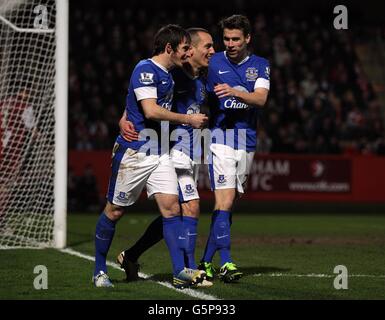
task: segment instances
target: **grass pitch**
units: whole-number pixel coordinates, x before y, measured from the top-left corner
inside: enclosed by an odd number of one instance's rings
[[[98,215],[73,214],[68,216],[68,245],[72,250],[84,254],[83,258],[52,249],[38,250],[0,250],[0,299],[168,299],[172,300],[185,299],[295,299],[385,299],[385,215],[337,215],[317,215],[311,214],[292,215],[286,214],[252,215],[234,213],[232,229],[232,257],[246,275],[237,283],[225,284],[216,279],[213,287],[207,289],[180,291],[170,288],[171,270],[169,255],[163,241],[152,248],[141,257],[141,272],[147,275],[151,275],[149,279],[128,283],[124,281],[125,276],[123,272],[110,266],[109,273],[115,285],[114,289],[97,289],[92,286],[91,281],[93,262],[88,260],[94,253],[93,234]],[[113,261],[121,250],[133,244],[156,214],[126,214],[118,224],[116,233],[108,257],[108,261]],[[203,251],[210,224],[210,215],[202,215],[199,225],[199,233],[196,256],[198,262]],[[34,278],[38,275],[33,272],[35,265],[45,265],[48,270],[48,290],[35,290],[33,286]],[[336,276],[333,272],[336,265],[345,265],[348,270],[348,290],[336,290],[333,285]],[[218,266],[220,257],[216,256],[213,263]]]

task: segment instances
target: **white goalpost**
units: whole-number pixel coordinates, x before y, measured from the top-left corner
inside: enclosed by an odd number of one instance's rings
[[[55,197],[54,220],[54,244],[56,248],[64,248],[66,245],[66,225],[67,203],[67,153],[68,105],[67,97],[68,87],[68,0],[56,0],[56,91],[55,138],[55,188],[54,193]]]
[[[27,247],[40,248],[49,247],[64,248],[66,244],[67,160],[67,124],[68,56],[68,0],[0,0],[0,177],[0,248],[23,248]]]

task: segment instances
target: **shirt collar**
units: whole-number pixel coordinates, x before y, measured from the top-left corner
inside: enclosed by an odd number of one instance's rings
[[[168,71],[165,67],[160,64],[156,62],[152,59],[149,59],[151,62],[161,69],[167,73],[168,73]]]
[[[238,66],[246,62],[250,57],[249,55],[245,57],[241,62],[237,63]],[[228,58],[226,54],[226,51],[224,51],[224,55],[227,60],[232,63]]]

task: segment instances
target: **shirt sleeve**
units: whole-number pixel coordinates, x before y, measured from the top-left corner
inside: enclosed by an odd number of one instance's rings
[[[132,76],[132,82],[133,88],[137,101],[148,99],[158,99],[157,93],[158,77],[154,69],[149,66],[140,66],[135,69]]]
[[[254,90],[258,88],[264,88],[268,90],[270,89],[270,67],[269,62],[265,59],[263,59],[259,66],[258,71],[259,69],[257,81],[255,81]]]

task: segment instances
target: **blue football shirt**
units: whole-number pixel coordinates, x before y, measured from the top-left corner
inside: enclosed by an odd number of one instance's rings
[[[126,147],[131,149],[138,150],[146,143],[146,148],[156,148],[160,153],[161,139],[162,134],[167,136],[163,138],[168,140],[168,126],[162,128],[160,122],[146,119],[140,101],[146,99],[156,99],[156,104],[171,111],[172,106],[174,82],[172,76],[167,69],[150,59],[146,59],[139,62],[134,69],[130,79],[125,109],[127,116],[127,120],[131,121],[138,132],[145,129],[152,129],[157,135],[157,139],[149,139],[142,141],[137,141],[127,142],[120,134],[117,139],[117,142]]]
[[[244,60],[237,64],[230,61],[227,57],[225,52],[218,52],[211,58],[208,71],[207,88],[210,104],[210,130],[220,129],[223,130],[230,129],[234,129],[234,139],[225,139],[224,141],[216,140],[217,143],[223,143],[238,149],[238,130],[243,129],[246,131],[246,138],[242,145],[245,145],[247,151],[255,151],[257,139],[257,129],[258,107],[250,106],[232,97],[226,97],[218,99],[214,91],[215,85],[226,83],[232,87],[245,92],[252,92],[257,88],[261,87],[269,90],[270,86],[270,69],[268,61],[264,58],[253,55],[247,56]]]
[[[193,77],[181,68],[172,70],[172,75],[175,82],[174,93],[173,111],[183,114],[193,114],[200,113],[200,109],[206,98],[205,79],[202,77]],[[201,153],[201,143],[200,136],[197,131],[195,134],[192,127],[188,125],[177,125],[174,129],[174,139],[178,141],[176,142],[171,141],[171,147],[184,153],[192,159],[200,159]]]

